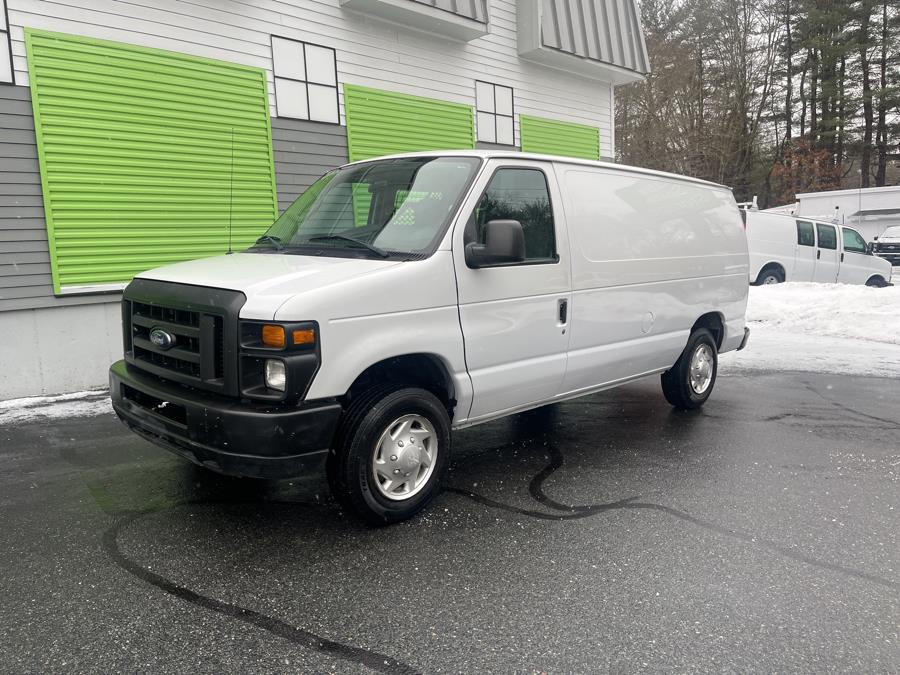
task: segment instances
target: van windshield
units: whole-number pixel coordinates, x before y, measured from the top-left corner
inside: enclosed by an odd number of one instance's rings
[[[446,228],[473,178],[481,160],[477,158],[455,157],[416,157],[373,161],[333,171],[319,179],[291,204],[250,250],[317,255],[327,254],[372,257],[415,259],[429,255]]]

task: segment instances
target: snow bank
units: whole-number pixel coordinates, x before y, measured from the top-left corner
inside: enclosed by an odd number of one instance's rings
[[[721,358],[722,374],[744,370],[786,370],[893,377],[900,377],[900,287],[878,288],[838,284],[785,283],[771,286],[751,287],[747,313],[751,335],[747,348],[741,352],[724,354]]]
[[[113,413],[109,397],[107,391],[84,391],[54,396],[30,397],[0,401],[0,426],[38,421],[49,418],[85,417]]]

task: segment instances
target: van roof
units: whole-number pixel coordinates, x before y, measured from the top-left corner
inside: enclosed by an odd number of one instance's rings
[[[344,166],[363,163],[379,159],[388,159],[443,156],[452,157],[477,157],[483,159],[518,159],[537,160],[563,164],[577,165],[608,169],[694,183],[726,190],[732,190],[728,186],[697,178],[672,173],[615,163],[559,156],[504,150],[461,150],[441,150],[421,152],[405,153],[376,157],[349,163]]]

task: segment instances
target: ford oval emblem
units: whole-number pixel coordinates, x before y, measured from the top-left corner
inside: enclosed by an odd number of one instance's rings
[[[176,337],[159,327],[155,327],[150,331],[149,336],[150,342],[159,348],[165,350],[169,349],[175,345]]]

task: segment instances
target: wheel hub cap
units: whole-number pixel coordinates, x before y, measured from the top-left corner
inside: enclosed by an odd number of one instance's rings
[[[692,390],[699,395],[705,393],[711,384],[713,376],[713,365],[714,363],[712,350],[708,344],[701,344],[695,350],[691,358],[690,371],[690,385]]]
[[[381,495],[392,500],[405,500],[420,492],[428,482],[432,474],[438,449],[435,429],[428,419],[420,415],[404,415],[387,426],[380,438],[373,454],[372,471],[375,486]]]

